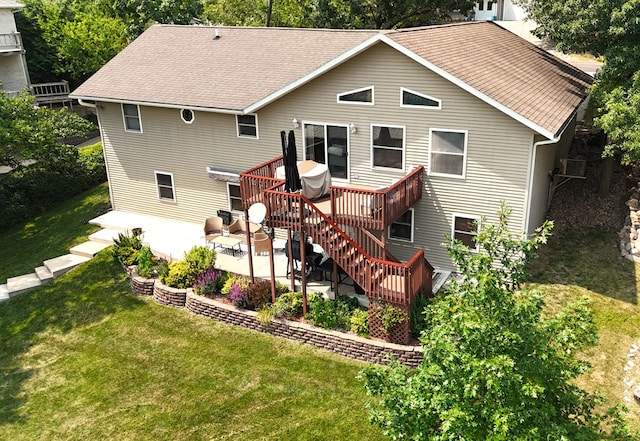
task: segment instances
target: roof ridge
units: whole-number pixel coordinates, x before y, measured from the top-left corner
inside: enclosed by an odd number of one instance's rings
[[[201,24],[188,25],[172,24],[163,24],[159,23],[152,26],[155,27],[171,27],[187,29],[187,28],[200,29],[226,29],[249,30],[288,30],[316,32],[356,33],[371,33],[369,34],[388,32],[388,30],[368,29],[340,29],[330,28],[282,27],[249,26],[245,26]]]

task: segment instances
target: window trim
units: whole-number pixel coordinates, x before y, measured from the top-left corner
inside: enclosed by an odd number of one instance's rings
[[[347,178],[332,177],[332,182],[346,183],[350,182],[351,168],[350,156],[351,154],[351,133],[349,129],[349,125],[343,123],[321,122],[318,120],[303,120],[300,124],[302,131],[302,136],[303,156],[304,160],[310,160],[307,156],[307,141],[305,135],[305,126],[308,125],[324,126],[324,135],[325,142],[324,149],[326,162],[328,162],[328,150],[329,146],[327,141],[328,139],[328,126],[343,128],[346,128],[347,138]]]
[[[182,108],[181,110],[180,108],[180,116],[182,120],[185,124],[192,124],[195,120],[195,114],[194,110],[186,108]],[[184,112],[187,111],[191,112],[192,117],[191,120],[186,120],[184,116]]]
[[[425,94],[420,93],[410,89],[404,87],[400,87],[400,107],[403,108],[419,109],[428,110],[442,110],[442,100],[436,98]],[[430,100],[437,102],[437,106],[425,106],[409,104],[404,104],[404,92],[409,92],[407,93],[413,94],[422,98]]]
[[[259,135],[258,116],[256,113],[252,113],[248,114],[236,114],[235,116],[237,137],[241,138],[254,139],[259,139]],[[255,126],[256,134],[255,136],[242,134],[240,132],[240,126],[239,117],[241,116],[253,116],[255,121]]]
[[[354,105],[371,106],[375,106],[375,89],[373,85],[365,87],[356,89],[344,92],[338,93],[336,95],[336,102],[339,104]],[[367,90],[371,90],[371,102],[349,101],[342,101],[340,98],[343,96],[360,92]]]
[[[169,172],[157,171],[157,169],[154,173],[156,185],[157,195],[159,200],[163,202],[171,202],[176,203],[176,188],[173,173]],[[162,197],[160,191],[160,184],[158,181],[158,175],[165,175],[170,177],[171,181],[171,187],[173,198],[171,199]]]
[[[451,236],[451,240],[452,244],[455,239],[456,239],[455,234],[457,230],[455,228],[457,218],[462,218],[471,219],[477,222],[477,226],[476,235],[477,235],[481,228],[482,217],[477,215],[473,215],[457,213],[452,213]],[[473,252],[479,252],[479,246],[476,242],[476,248],[468,248]],[[458,231],[461,233],[465,233],[464,231]]]
[[[229,210],[233,213],[243,213],[243,210],[237,210],[233,209],[232,200],[232,196],[230,191],[230,187],[232,186],[236,186],[240,189],[240,183],[230,182],[226,182],[227,194],[227,201]],[[242,198],[241,196],[238,198],[233,197],[233,200],[239,200],[242,204]]]
[[[458,179],[466,179],[466,170],[468,151],[468,142],[469,134],[467,129],[463,129],[430,128],[429,133],[428,165],[427,176],[433,176],[448,177]],[[464,133],[464,150],[462,155],[448,153],[451,155],[460,156],[463,156],[462,173],[459,175],[432,171],[432,158],[433,132],[439,132]]]
[[[136,133],[143,133],[143,127],[141,118],[140,107],[138,104],[121,103],[121,110],[123,121],[123,125],[125,132]],[[125,114],[125,105],[135,106],[137,114],[136,116],[139,124],[140,128],[139,130],[132,129],[128,127],[127,121],[127,117],[131,118],[134,116],[129,116]]]
[[[406,141],[407,135],[406,130],[406,126],[388,124],[372,123],[370,125],[370,168],[373,170],[384,170],[391,171],[404,172],[406,165]],[[402,146],[401,150],[402,152],[402,167],[400,168],[377,166],[374,165],[374,126],[380,127],[397,128],[402,129],[403,133]],[[376,146],[379,148],[385,148],[395,150],[397,150],[397,148],[385,146]]]
[[[413,207],[411,207],[406,210],[411,212],[411,223],[410,227],[411,235],[410,239],[392,236],[391,231],[391,226],[398,221],[393,222],[388,226],[387,231],[387,237],[390,239],[407,243],[413,243],[415,238],[415,211]]]

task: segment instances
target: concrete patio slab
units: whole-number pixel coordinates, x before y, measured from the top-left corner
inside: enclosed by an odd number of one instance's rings
[[[118,235],[121,231],[110,229],[104,228],[92,234],[88,238],[89,240],[94,242],[103,243],[109,245],[113,244],[118,237]]]
[[[2,284],[1,286],[0,284],[0,302],[8,300],[10,297],[8,291],[7,285],[6,284]]]
[[[35,273],[37,276],[42,282],[43,283],[47,283],[51,281],[54,277],[47,267],[43,266],[40,266],[35,269]]]
[[[87,257],[92,257],[110,245],[108,244],[92,241],[88,241],[74,247],[69,250],[71,254]]]
[[[82,263],[84,263],[90,260],[90,258],[84,256],[80,256],[73,254],[68,254],[44,261],[44,265],[53,275],[53,277],[57,277],[60,275],[65,273],[74,267]]]
[[[14,277],[7,279],[7,290],[10,297],[12,297],[23,292],[41,285],[42,283],[38,277],[35,273],[32,273]]]

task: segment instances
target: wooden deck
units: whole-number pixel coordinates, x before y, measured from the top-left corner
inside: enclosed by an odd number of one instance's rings
[[[282,163],[282,156],[255,167],[241,174],[240,184],[245,213],[256,202],[264,203],[267,208],[267,221],[270,227],[288,229],[312,237],[351,278],[363,288],[368,298],[382,300],[403,305],[409,305],[421,289],[427,294],[431,294],[433,269],[426,259],[423,250],[418,250],[408,262],[402,263],[387,251],[384,242],[369,230],[384,230],[422,197],[424,169],[420,167],[413,170],[402,179],[385,189],[371,189],[358,186],[330,187],[330,199],[314,203],[299,193],[284,192],[284,180],[275,179],[275,171]],[[351,234],[344,232],[348,228]]]

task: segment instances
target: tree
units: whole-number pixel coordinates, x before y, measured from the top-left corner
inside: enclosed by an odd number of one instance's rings
[[[392,0],[318,0],[317,11],[313,27],[346,28],[390,29],[433,24],[443,21],[450,21],[449,13],[458,11],[465,15],[473,9],[474,2],[465,0],[409,0],[400,2]]]
[[[311,15],[315,9],[315,0],[208,0],[205,5],[204,18],[214,24],[245,26],[307,27],[313,27]]]
[[[202,0],[101,0],[105,9],[116,12],[117,17],[123,20],[127,27],[127,31],[130,39],[133,40],[154,23],[186,25],[202,16],[204,4]]]
[[[549,38],[558,44],[558,49],[569,52],[586,53],[603,58],[605,62],[597,76],[592,95],[598,108],[598,116],[593,120],[595,124],[604,128],[610,138],[604,153],[608,157],[621,152],[621,160],[624,165],[640,161],[640,139],[636,133],[638,122],[637,116],[640,112],[640,95],[638,90],[640,65],[640,0],[568,0],[560,2],[553,0],[521,0],[530,17],[539,25],[534,32],[537,36]]]
[[[61,169],[66,169],[68,165],[74,164],[78,156],[75,148],[59,143],[61,138],[84,135],[95,127],[92,123],[76,115],[63,110],[55,110],[44,107],[40,108],[36,105],[35,98],[25,91],[18,96],[9,98],[4,91],[0,91],[0,165],[19,166],[21,161],[27,159],[34,159],[50,170]]]
[[[574,303],[552,316],[543,315],[544,301],[542,294],[519,289],[526,275],[525,264],[550,234],[551,225],[548,221],[528,240],[507,231],[509,211],[503,204],[498,213],[498,223],[483,226],[476,237],[481,249],[476,253],[458,241],[447,246],[463,277],[459,280],[454,279],[446,293],[440,296],[425,309],[426,325],[420,339],[424,352],[424,362],[414,371],[393,361],[389,367],[369,366],[362,371],[368,394],[373,397],[371,419],[395,439],[434,440],[567,440],[634,439],[626,433],[618,408],[604,415],[596,410],[602,399],[575,386],[572,381],[590,367],[575,354],[596,344],[597,332],[586,298]],[[610,433],[604,433],[605,422],[613,427]]]

